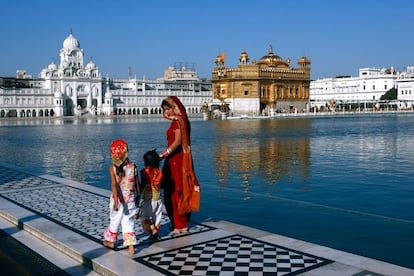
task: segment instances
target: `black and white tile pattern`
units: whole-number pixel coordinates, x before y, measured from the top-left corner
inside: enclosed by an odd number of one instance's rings
[[[38,177],[32,176],[28,174],[16,171],[0,166],[0,195],[16,204],[84,236],[101,244],[103,237],[103,232],[109,223],[109,198],[101,195]],[[170,222],[167,215],[163,214],[160,231],[160,236],[161,240],[169,239],[174,237],[170,228]],[[148,239],[148,234],[143,231],[140,221],[137,220],[135,228],[138,244],[153,242]],[[211,230],[213,228],[200,224],[190,223],[188,235]],[[118,245],[116,249],[123,249],[122,244],[122,235],[119,235]]]
[[[279,275],[295,275],[332,262],[329,260],[261,241],[238,235],[218,239],[169,251],[142,257],[136,258],[137,261],[152,267],[162,273],[169,275]]]
[[[262,241],[235,234],[234,235],[185,246],[145,256],[135,257],[136,261],[167,275],[297,275],[332,262],[326,259]],[[109,197],[93,192],[31,175],[0,166],[0,196],[36,214],[54,222],[97,242],[102,244],[103,232],[109,222]],[[163,214],[160,232],[161,240],[178,238],[171,233],[169,217]],[[136,231],[139,247],[149,245],[148,234],[143,231],[141,224],[136,222]],[[192,223],[189,227],[189,233],[177,235],[179,237],[216,229],[205,225]],[[122,249],[122,240],[119,239],[117,249]]]

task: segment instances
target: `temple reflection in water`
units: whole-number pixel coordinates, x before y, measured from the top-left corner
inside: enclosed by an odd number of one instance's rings
[[[310,176],[310,137],[300,134],[302,131],[306,133],[311,126],[311,121],[307,119],[299,119],[297,120],[260,120],[260,122],[255,121],[241,120],[237,122],[233,121],[226,121],[216,125],[216,132],[221,134],[220,141],[215,144],[214,157],[219,185],[224,187],[235,186],[232,188],[242,187],[244,191],[260,188],[262,193],[271,194],[273,190],[278,189],[278,183],[282,182],[294,190],[303,191],[307,190],[307,180]],[[239,175],[239,183],[230,183],[232,178],[237,174]],[[234,135],[234,128],[237,127],[237,136]],[[263,183],[264,178],[269,181]],[[294,128],[297,132],[292,131]]]

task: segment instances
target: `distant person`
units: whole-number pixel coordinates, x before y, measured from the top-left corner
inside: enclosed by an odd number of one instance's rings
[[[161,159],[155,149],[145,153],[143,157],[145,168],[140,171],[141,179],[141,189],[143,192],[143,198],[141,220],[144,231],[149,232],[150,234],[150,239],[159,240],[159,232],[162,215],[162,209],[163,205],[161,197],[161,186],[162,172],[160,168],[160,163]]]
[[[190,145],[190,135],[191,129],[185,108],[179,99],[175,96],[170,96],[162,101],[163,116],[171,122],[170,126],[167,131],[167,148],[159,156],[165,159],[163,170],[162,186],[164,189],[164,202],[166,210],[172,225],[173,234],[185,233],[188,232],[188,228],[191,212],[199,210],[200,198],[200,189],[198,181],[194,173],[192,161],[192,155]]]
[[[140,195],[139,178],[138,179],[136,164],[128,160],[128,146],[125,140],[121,139],[118,139],[113,141],[110,147],[110,151],[112,163],[109,168],[109,172],[111,181],[111,189],[112,191],[110,199],[110,221],[109,225],[104,232],[104,245],[110,248],[114,248],[117,242],[118,231],[120,224],[122,227],[123,245],[128,247],[128,253],[133,254],[135,253],[134,245],[136,245],[135,222]]]

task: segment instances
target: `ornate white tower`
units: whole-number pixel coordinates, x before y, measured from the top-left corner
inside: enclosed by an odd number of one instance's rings
[[[69,35],[64,41],[59,53],[60,57],[60,62],[59,67],[53,62],[46,68],[41,71],[40,78],[45,79],[44,88],[49,89],[54,93],[58,92],[62,93],[63,112],[62,116],[71,115],[79,115],[89,113],[94,115],[102,113],[102,107],[103,99],[101,77],[98,66],[91,60],[84,68],[84,54],[79,42],[74,36],[71,31]],[[55,113],[60,113],[57,109]]]
[[[65,39],[63,43],[63,47],[60,51],[60,64],[59,68],[64,69],[64,76],[74,76],[78,75],[79,70],[83,68],[83,51],[80,47],[80,43],[73,35],[71,31],[69,36]]]
[[[54,95],[54,108],[55,116],[57,116],[59,117],[64,115],[63,102],[63,96],[61,92],[55,92]]]
[[[113,96],[109,88],[109,78],[107,75],[107,83],[106,88],[107,90],[105,94],[103,107],[102,108],[102,113],[105,115],[112,115],[113,113]]]

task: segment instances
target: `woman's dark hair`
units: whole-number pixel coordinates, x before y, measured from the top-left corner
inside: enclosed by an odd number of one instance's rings
[[[189,139],[190,142],[191,138],[190,140],[191,132],[191,125],[187,115],[187,113],[184,106],[183,106],[181,102],[178,103],[180,104],[176,103],[176,104],[181,106],[182,109],[185,113],[186,122],[185,123],[187,127],[188,131]],[[161,107],[168,106],[166,107],[172,108],[171,104],[165,99],[164,99],[161,104]]]
[[[147,166],[157,167],[158,168],[160,164],[161,160],[161,159],[155,149],[154,150],[148,151],[144,154],[144,165]]]
[[[162,102],[161,107],[166,106],[168,106],[170,109],[171,107],[170,103],[166,100],[164,99]]]

